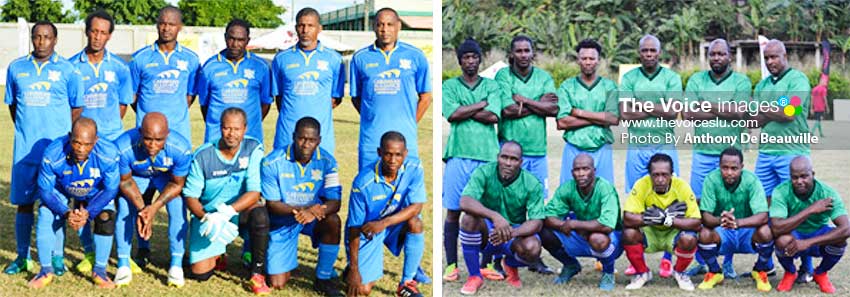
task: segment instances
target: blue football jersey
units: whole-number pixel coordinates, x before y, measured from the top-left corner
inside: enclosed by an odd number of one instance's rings
[[[85,105],[81,116],[91,118],[97,122],[99,136],[113,142],[124,132],[123,124],[120,114],[120,105],[128,105],[133,103],[134,95],[132,81],[128,67],[120,57],[108,51],[104,53],[103,60],[96,64],[90,62],[84,50],[69,58],[70,62],[75,65],[82,75]]]
[[[38,185],[42,202],[56,215],[63,215],[69,208],[65,201],[73,200],[87,202],[86,210],[90,213],[90,219],[95,216],[116,197],[120,180],[118,169],[118,152],[115,146],[110,142],[102,139],[97,141],[86,161],[79,163],[74,160],[70,143],[70,137],[66,135],[53,141],[45,150],[38,177]],[[63,195],[67,200],[61,199],[55,195]]]
[[[246,136],[242,142],[240,149],[231,161],[224,159],[218,149],[218,142],[207,143],[198,148],[194,154],[189,173],[182,194],[189,199],[199,199],[206,212],[214,211],[217,205],[224,203],[230,205],[246,192],[261,192],[260,167],[263,156],[263,146],[258,140]]]
[[[280,201],[290,206],[301,207],[322,203],[321,197],[328,200],[341,200],[341,186],[339,180],[338,167],[335,159],[330,153],[323,149],[317,148],[308,164],[303,165],[296,160],[293,151],[294,145],[289,144],[281,148],[274,149],[263,161],[261,170],[262,188],[262,196],[269,201]],[[281,216],[270,214],[272,227],[287,226],[298,224],[293,215]]]
[[[281,113],[278,119],[275,137],[274,148],[280,148],[292,142],[292,136],[297,121],[307,115],[320,121],[322,141],[320,147],[333,154],[335,146],[332,112],[332,103],[331,98],[340,98],[344,97],[345,73],[341,55],[332,49],[324,47],[320,42],[317,48],[311,51],[303,51],[298,44],[278,53],[272,63],[273,83],[273,95],[281,97]]]
[[[200,73],[198,57],[193,51],[177,43],[175,50],[168,53],[161,52],[156,43],[136,51],[129,64],[133,85],[134,94],[137,94],[136,125],[140,126],[145,114],[149,112],[162,112],[168,119],[170,129],[178,132],[186,138],[191,140],[191,135],[188,108],[187,95],[193,96],[197,94],[196,89],[196,80]]]
[[[412,204],[417,203],[426,203],[427,201],[424,183],[424,171],[418,159],[413,157],[408,157],[400,169],[397,177],[392,183],[388,183],[384,178],[381,172],[381,161],[369,165],[366,170],[362,170],[354,180],[350,196],[348,216],[346,228],[360,227],[366,223],[379,220],[394,214]]]
[[[71,129],[71,108],[83,108],[83,87],[80,72],[68,61],[54,53],[48,60],[41,64],[36,61],[32,55],[19,58],[10,63],[7,72],[4,103],[16,106],[15,114],[14,163],[25,161],[32,164],[39,164],[45,148],[55,139],[68,133]]]
[[[274,103],[271,91],[271,76],[269,67],[263,59],[247,51],[245,56],[234,63],[226,58],[222,53],[213,56],[205,62],[199,81],[198,96],[199,104],[208,108],[205,120],[205,135],[204,142],[210,142],[221,137],[220,126],[220,115],[226,109],[232,107],[240,108],[247,113],[247,129],[246,134],[263,142],[262,113],[261,105]]]
[[[170,179],[172,176],[183,177],[188,175],[192,158],[191,144],[182,136],[172,130],[167,137],[164,146],[157,155],[153,156],[149,155],[142,142],[143,138],[138,127],[127,131],[118,138],[115,143],[119,151],[120,156],[119,167],[119,171],[122,176],[131,173],[135,177],[148,178],[152,179],[164,176]]]

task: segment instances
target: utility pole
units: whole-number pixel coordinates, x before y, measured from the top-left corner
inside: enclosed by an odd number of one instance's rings
[[[369,13],[370,11],[368,3],[369,3],[369,0],[364,0],[363,6],[364,16],[363,31],[369,31]]]

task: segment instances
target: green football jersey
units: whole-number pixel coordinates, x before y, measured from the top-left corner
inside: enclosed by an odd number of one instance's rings
[[[794,121],[789,122],[783,122],[771,121],[762,127],[761,132],[771,136],[797,136],[809,132],[809,128],[806,119],[808,115],[811,102],[810,98],[811,88],[808,79],[805,74],[795,69],[789,68],[780,75],[767,77],[756,85],[754,95],[756,101],[776,104],[781,97],[787,97],[789,104],[792,97],[796,96],[800,98],[800,110],[795,109]],[[772,155],[808,155],[810,150],[810,144],[800,141],[788,141],[788,143],[760,143],[759,152]],[[780,105],[780,110],[785,109]]]
[[[497,166],[497,162],[490,162],[475,169],[463,191],[462,196],[468,196],[479,201],[487,208],[501,214],[510,224],[521,224],[528,220],[540,220],[544,219],[543,187],[539,181],[530,173],[523,169],[517,179],[508,185],[503,185],[499,179]]]
[[[612,80],[598,76],[594,83],[588,86],[577,76],[563,82],[557,92],[559,110],[557,118],[563,118],[571,113],[573,108],[594,112],[609,112],[619,117],[619,111],[617,97],[617,86]],[[587,151],[595,151],[604,145],[613,143],[614,137],[610,126],[590,125],[574,130],[565,131],[563,135],[564,140],[582,150]]]
[[[842,199],[836,191],[827,185],[815,180],[814,189],[809,198],[804,200],[795,195],[790,179],[779,185],[773,192],[769,212],[770,218],[787,218],[795,215],[802,211],[818,200],[827,199],[833,199],[832,210],[816,214],[811,215],[802,223],[795,230],[805,234],[811,233],[824,226],[829,225],[831,221],[843,215],[848,215]]]
[[[721,104],[724,102],[748,102],[750,97],[752,86],[751,82],[748,77],[740,73],[729,70],[726,75],[716,80],[710,75],[711,71],[704,71],[693,74],[689,79],[686,88],[685,97],[691,100],[707,101],[713,103]],[[696,143],[693,148],[699,153],[713,155],[718,155],[727,147],[732,146],[741,149],[740,136],[746,129],[741,125],[737,125],[741,127],[732,127],[731,122],[727,120],[716,117],[714,120],[717,125],[726,125],[718,127],[703,127],[702,125],[694,128],[694,135],[699,136],[703,135],[720,136],[729,136],[736,140],[731,143]],[[732,106],[722,106],[720,111],[733,111]],[[702,121],[703,124],[708,124],[708,121]]]
[[[619,97],[624,98],[632,97],[639,101],[646,101],[655,103],[655,109],[662,109],[661,102],[662,97],[665,101],[678,100],[682,97],[682,88],[681,77],[675,72],[665,67],[659,66],[653,75],[646,73],[641,66],[631,70],[623,76],[620,86],[620,92]],[[667,135],[674,135],[674,127],[666,121],[659,123],[656,121],[657,117],[651,117],[638,121],[633,121],[628,129],[628,133],[633,137],[660,137],[661,141],[665,141]]]
[[[531,156],[545,156],[547,147],[546,126],[545,117],[534,114],[518,119],[501,119],[498,128],[499,141],[516,141],[522,146],[524,155]],[[495,80],[500,83],[507,94],[503,97],[502,108],[515,104],[512,98],[513,93],[533,100],[540,101],[540,97],[547,93],[556,93],[554,82],[550,74],[540,68],[532,66],[531,72],[525,77],[520,76],[509,67],[505,67],[497,72]]]
[[[456,157],[484,161],[495,161],[499,148],[495,124],[485,124],[471,118],[458,122],[450,123],[450,132],[444,150],[443,161]],[[503,92],[498,83],[491,79],[480,77],[474,86],[467,85],[460,76],[443,82],[442,92],[443,102],[443,115],[447,120],[459,107],[477,103],[481,101],[487,101],[486,110],[500,116]]]
[[[619,197],[616,190],[612,184],[604,179],[596,177],[594,188],[588,196],[584,196],[578,188],[576,184],[575,180],[570,180],[558,187],[554,195],[545,207],[545,213],[546,217],[555,217],[562,219],[572,210],[575,214],[577,220],[584,221],[596,220],[601,224],[616,230],[622,230],[622,221],[620,208]]]
[[[706,176],[703,182],[702,197],[699,202],[701,211],[710,213],[718,218],[723,211],[727,211],[734,208],[734,216],[740,219],[748,217],[759,213],[768,212],[768,206],[764,190],[760,181],[756,175],[752,172],[747,170],[742,170],[740,182],[733,189],[727,189],[719,169],[715,169]]]

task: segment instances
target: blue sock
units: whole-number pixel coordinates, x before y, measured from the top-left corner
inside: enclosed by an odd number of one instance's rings
[[[54,226],[56,223],[53,214],[43,205],[39,210],[40,215],[38,217],[38,221],[36,229],[36,242],[38,261],[43,268],[49,266],[52,273],[52,260],[53,250],[55,247],[55,238],[56,234]],[[64,221],[59,221],[60,223],[64,223]]]
[[[101,268],[105,271],[111,253],[112,247],[113,235],[104,235],[94,234],[93,237],[95,252],[95,259],[94,268]]]
[[[446,254],[446,260],[448,265],[456,264],[458,261],[458,253],[457,249],[459,232],[459,222],[450,222],[446,221],[444,224],[444,247]]]
[[[423,256],[425,247],[424,246],[424,233],[407,233],[403,248],[404,254],[402,280],[402,284],[406,281],[413,279],[416,274]]]
[[[340,247],[338,244],[328,244],[320,243],[318,247],[318,262],[316,268],[316,275],[318,279],[326,280],[331,278],[333,274],[333,266],[336,260]]]
[[[137,247],[140,249],[150,249],[150,242],[149,240],[145,240],[140,237],[139,238],[137,234]],[[135,229],[134,232],[135,234]]]
[[[117,267],[129,267],[129,258],[127,257],[118,257],[117,262]]]
[[[481,251],[481,234],[478,232],[468,232],[464,230],[460,230],[459,235],[464,261],[467,267],[469,275],[481,277],[479,258]]]
[[[511,267],[518,268],[527,266],[528,264],[522,260],[519,259],[517,255],[513,254],[511,254],[506,256],[505,259],[505,264]]]
[[[821,250],[822,260],[817,268],[814,272],[817,274],[821,274],[830,270],[837,264],[843,255],[845,250],[846,246],[825,245],[820,247]]]
[[[733,255],[735,254],[731,253],[728,253],[724,255],[724,259],[723,263],[727,265],[730,263],[732,263],[734,258]]]
[[[171,257],[170,266],[173,267],[182,267],[183,257],[182,255],[178,256],[176,255],[172,255]]]
[[[775,253],[777,257],[780,264],[786,272],[786,273],[790,273],[793,274],[797,273],[797,269],[795,265],[794,264],[794,257],[786,257],[783,250],[780,250],[779,247],[775,247]]]
[[[758,256],[754,269],[758,271],[767,271],[771,269],[773,265],[772,260],[773,253],[774,247],[774,243],[775,242],[771,241],[766,243],[756,243],[756,247]]]
[[[698,244],[698,253],[708,266],[710,272],[715,273],[719,273],[721,270],[721,268],[717,261],[718,249],[719,249],[717,244]]]
[[[106,269],[105,265],[104,267],[95,266],[92,271],[96,274],[102,276],[106,276]]]
[[[53,256],[60,257],[64,257],[64,250],[65,228],[63,222],[59,223],[55,223],[54,228],[54,241]]]
[[[614,267],[615,262],[617,257],[613,257],[617,247],[613,244],[609,244],[607,248],[604,251],[598,252],[594,250],[591,250],[591,254],[599,261],[603,264],[603,273],[614,273],[615,268]]]
[[[40,273],[38,274],[43,274],[54,273],[54,268],[51,266],[53,265],[43,265],[41,268]]]
[[[557,251],[551,252],[551,255],[561,262],[564,266],[579,267],[580,267],[580,265],[576,258],[569,255],[568,255],[563,247],[561,247],[556,250]]]
[[[805,256],[801,256],[801,268],[805,270],[807,272],[812,273],[814,268],[813,269],[812,257],[808,255],[803,255]]]
[[[706,265],[706,263],[704,259],[702,257],[700,253],[697,253],[695,256],[695,261],[700,265]]]
[[[82,228],[77,232],[80,239],[80,242],[84,249],[84,253],[90,253],[94,252],[93,243],[93,235],[91,227],[91,224],[85,224],[83,228]]]
[[[34,213],[23,213],[17,212],[15,219],[15,233],[17,252],[17,257],[20,259],[29,259],[30,257],[29,251],[30,245],[30,240],[34,223]]]
[[[663,255],[663,259],[665,259],[669,261],[672,261],[672,255],[670,253],[665,251]]]

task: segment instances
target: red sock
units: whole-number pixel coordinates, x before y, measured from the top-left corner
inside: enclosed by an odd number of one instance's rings
[[[675,249],[675,253],[677,257],[677,260],[674,267],[674,271],[679,272],[684,272],[692,261],[696,252],[696,248],[690,251],[686,251],[677,247]]]
[[[640,244],[635,244],[633,245],[624,245],[624,249],[626,253],[627,257],[631,264],[635,269],[637,273],[644,273],[649,271],[644,258],[644,247]]]

